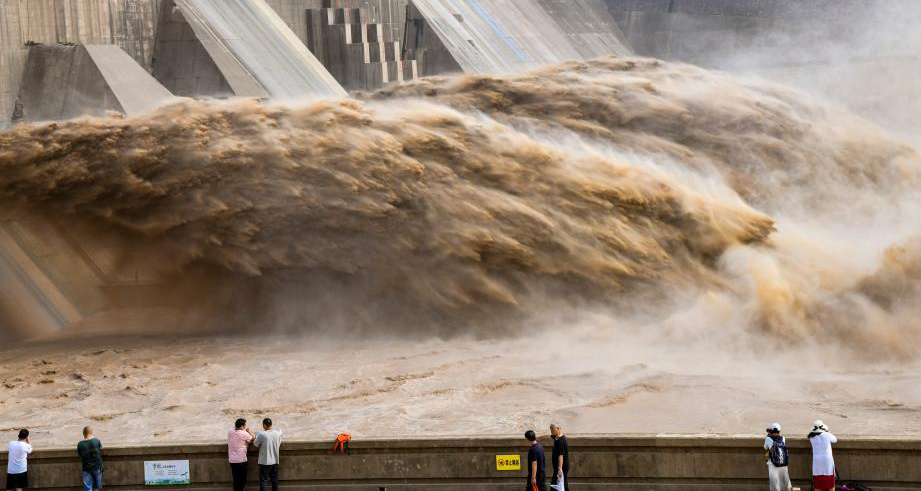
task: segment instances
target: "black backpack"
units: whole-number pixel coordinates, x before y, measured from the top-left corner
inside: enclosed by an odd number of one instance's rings
[[[769,452],[769,457],[772,464],[776,467],[787,467],[789,463],[788,451],[785,444],[783,437],[777,436],[770,436],[774,443]]]

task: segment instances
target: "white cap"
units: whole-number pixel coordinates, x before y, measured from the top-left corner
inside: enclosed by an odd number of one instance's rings
[[[814,430],[828,431],[828,428],[827,428],[822,420],[816,420],[814,423]]]
[[[776,422],[774,423],[772,423],[769,427],[770,430],[773,430],[779,432],[781,431],[781,427],[780,423]]]

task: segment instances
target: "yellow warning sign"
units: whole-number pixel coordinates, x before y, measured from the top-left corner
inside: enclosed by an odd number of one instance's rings
[[[521,457],[518,455],[496,455],[496,466],[498,471],[517,471],[521,470]]]

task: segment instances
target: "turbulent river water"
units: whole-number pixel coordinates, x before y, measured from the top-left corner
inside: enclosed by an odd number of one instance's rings
[[[0,134],[0,197],[5,203],[69,220],[108,238],[123,264],[142,262],[166,281],[182,283],[194,275],[196,303],[231,312],[244,323],[305,332],[324,324],[445,336],[494,333],[507,334],[562,322],[585,313],[653,323],[680,331],[682,323],[759,340],[824,339],[877,354],[913,355],[921,295],[914,279],[921,268],[918,216],[921,157],[874,126],[833,107],[768,82],[652,60],[613,58],[555,66],[520,75],[439,77],[401,85],[353,98],[281,105],[256,101],[183,101],[143,117],[94,119],[18,127]]]
[[[68,444],[84,424],[93,424],[108,442],[218,440],[235,417],[272,416],[292,439],[348,431],[360,435],[511,433],[557,421],[576,432],[757,432],[772,420],[804,431],[817,416],[846,433],[921,433],[921,393],[917,390],[921,257],[921,156],[880,129],[832,105],[769,82],[652,60],[614,58],[549,67],[518,75],[436,77],[349,98],[292,102],[180,101],[148,115],[20,126],[0,134],[0,205],[66,222],[125,271],[143,268],[161,287],[149,289],[151,309],[106,312],[61,334],[0,350],[0,415],[8,428],[30,426],[43,444]],[[241,329],[257,336],[228,337]]]

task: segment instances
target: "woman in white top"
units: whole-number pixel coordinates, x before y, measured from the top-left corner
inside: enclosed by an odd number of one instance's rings
[[[820,420],[816,420],[812,432],[807,436],[812,446],[813,464],[813,483],[815,491],[832,491],[836,488],[835,475],[835,465],[833,457],[831,444],[837,443],[837,438],[829,432],[827,426]]]
[[[781,434],[781,425],[778,423],[773,423],[767,430],[767,436],[764,443],[764,448],[767,452],[767,464],[769,472],[769,485],[771,491],[792,491],[792,485],[790,480],[788,467],[789,459],[785,439]]]

